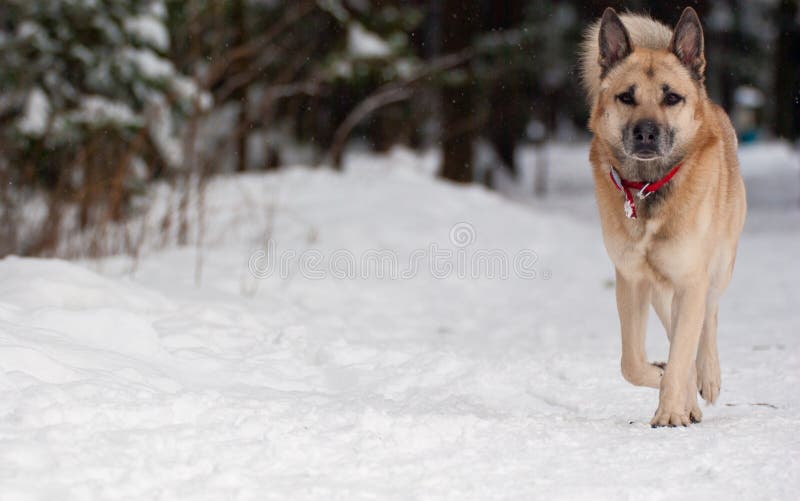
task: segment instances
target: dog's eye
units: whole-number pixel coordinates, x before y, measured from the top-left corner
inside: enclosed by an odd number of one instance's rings
[[[628,106],[632,106],[636,104],[636,102],[633,93],[629,91],[616,95],[616,99],[623,104]]]
[[[683,97],[673,92],[669,92],[664,96],[663,103],[667,106],[672,106],[676,105],[684,100]]]

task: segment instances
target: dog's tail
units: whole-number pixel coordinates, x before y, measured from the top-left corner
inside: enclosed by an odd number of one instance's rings
[[[633,47],[643,47],[651,49],[667,49],[672,37],[672,30],[663,24],[647,16],[627,13],[619,15],[629,34]],[[580,65],[582,82],[591,105],[594,101],[600,89],[601,69],[598,61],[599,57],[599,37],[600,19],[586,30],[580,53]]]

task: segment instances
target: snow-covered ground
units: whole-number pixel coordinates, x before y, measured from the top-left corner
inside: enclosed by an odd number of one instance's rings
[[[584,145],[550,148],[551,192],[546,200],[509,199],[479,187],[457,187],[431,179],[435,158],[397,150],[385,158],[351,155],[346,173],[296,168],[269,175],[245,175],[218,179],[208,188],[204,246],[150,251],[135,264],[123,257],[85,262],[8,258],[0,263],[0,500],[114,500],[420,499],[795,499],[800,488],[800,265],[800,168],[786,147],[770,144],[740,151],[751,206],[732,285],[722,301],[719,325],[723,386],[718,405],[704,408],[704,422],[687,428],[651,429],[648,424],[657,403],[657,391],[629,386],[619,374],[619,338],[610,265],[601,244]],[[664,333],[652,317],[648,342],[651,360],[664,360],[667,348]]]

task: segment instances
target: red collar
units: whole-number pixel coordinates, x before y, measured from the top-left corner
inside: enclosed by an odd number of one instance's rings
[[[626,180],[620,177],[616,170],[612,166],[609,173],[613,184],[619,190],[624,192],[626,200],[624,207],[626,216],[631,219],[637,219],[635,203],[632,195],[630,189],[634,189],[639,190],[637,196],[642,200],[659,189],[671,180],[678,171],[682,165],[682,162],[674,166],[667,174],[657,181],[650,183]]]

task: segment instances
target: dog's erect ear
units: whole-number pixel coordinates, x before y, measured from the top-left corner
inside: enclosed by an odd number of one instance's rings
[[[683,12],[680,19],[675,27],[673,37],[669,47],[670,51],[676,55],[683,65],[689,69],[695,79],[702,81],[704,75],[705,65],[703,32],[701,24],[696,12],[692,7],[687,7]]]
[[[605,75],[608,71],[625,58],[633,51],[633,49],[628,32],[621,20],[614,10],[610,7],[605,10],[601,20],[599,31],[599,63],[602,69],[601,77]]]

